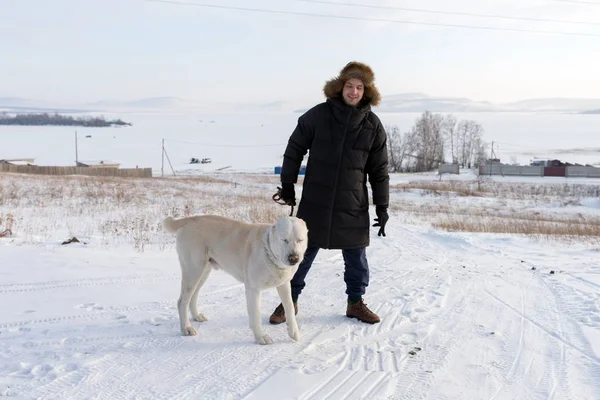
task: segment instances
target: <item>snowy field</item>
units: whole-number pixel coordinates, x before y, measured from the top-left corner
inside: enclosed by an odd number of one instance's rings
[[[284,325],[270,326],[267,318],[279,301],[274,290],[264,293],[262,300],[263,324],[276,343],[270,346],[256,345],[248,325],[243,285],[219,271],[213,271],[199,297],[199,309],[210,319],[204,323],[193,322],[199,336],[181,337],[176,307],[180,273],[172,235],[161,230],[160,221],[167,215],[213,213],[255,222],[270,222],[290,211],[269,199],[279,182],[276,175],[259,172],[277,161],[282,147],[232,148],[223,163],[211,153],[205,155],[190,144],[188,152],[168,147],[178,178],[122,179],[83,177],[43,177],[0,173],[0,232],[9,227],[13,234],[0,240],[0,397],[19,399],[285,399],[600,399],[600,179],[487,177],[479,182],[469,170],[458,175],[404,174],[392,175],[390,217],[385,238],[377,237],[374,227],[368,254],[372,278],[364,300],[383,320],[372,326],[346,318],[342,255],[340,251],[320,251],[299,302],[300,342],[291,341]],[[146,167],[144,159],[160,170],[160,134],[145,142],[141,131],[113,129],[99,132],[104,139],[136,136],[136,141],[79,149],[88,158],[106,158]],[[0,158],[43,156],[25,151],[46,148],[46,159],[72,165],[73,133],[57,128],[34,128],[39,140],[20,148],[21,138],[5,130]],[[212,156],[216,165],[237,161],[228,173],[192,172],[186,158]],[[229,144],[284,144],[295,121],[280,121],[281,131]],[[564,144],[546,141],[545,148],[564,148]],[[197,138],[180,141],[200,142],[209,138],[199,133]],[[60,244],[74,236],[81,242]],[[46,142],[43,135],[59,132]],[[190,126],[199,122],[188,116]]]
[[[346,318],[342,259],[339,251],[321,251],[299,304],[300,342],[291,342],[284,326],[269,326],[268,315],[278,303],[275,292],[266,292],[262,301],[263,322],[276,343],[270,347],[255,344],[247,323],[243,285],[216,270],[199,296],[200,308],[210,321],[198,324],[198,337],[180,337],[176,307],[179,290],[179,269],[171,235],[161,232],[159,222],[166,214],[215,213],[251,221],[270,221],[288,211],[268,198],[277,183],[276,175],[226,174],[188,178],[137,180],[0,175],[0,230],[10,225],[14,236],[0,240],[0,395],[18,399],[156,398],[249,399],[349,399],[595,399],[600,391],[600,181],[582,179],[569,184],[558,178],[513,182],[507,178],[483,182],[479,193],[474,176],[465,171],[454,180],[429,174],[392,176],[392,212],[385,239],[374,236],[368,254],[372,273],[366,301],[383,319],[373,327]],[[537,215],[544,227],[571,226],[576,236],[451,232],[433,226],[454,217],[462,221],[499,218],[527,228],[530,215]],[[82,242],[64,245],[60,242],[75,236]],[[578,237],[577,226],[590,228]]]

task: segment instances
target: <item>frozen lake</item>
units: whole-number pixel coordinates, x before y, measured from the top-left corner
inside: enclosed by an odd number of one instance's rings
[[[295,113],[255,115],[244,114],[234,115],[173,114],[105,113],[106,119],[119,118],[132,123],[132,127],[110,128],[0,126],[0,158],[35,158],[38,165],[75,165],[75,130],[78,137],[78,160],[105,160],[119,162],[123,168],[140,167],[152,167],[158,175],[162,165],[161,149],[163,138],[168,157],[175,170],[213,170],[224,167],[240,171],[272,170],[273,166],[280,165],[284,148],[300,114]],[[479,122],[484,128],[484,141],[495,142],[496,155],[504,162],[528,163],[534,157],[554,157],[566,162],[600,164],[600,115],[533,113],[453,113],[459,119],[470,119]],[[385,125],[396,125],[404,132],[410,129],[419,113],[377,113]],[[191,157],[212,159],[212,163],[204,165],[189,165]],[[165,174],[171,173],[167,158],[165,160]]]

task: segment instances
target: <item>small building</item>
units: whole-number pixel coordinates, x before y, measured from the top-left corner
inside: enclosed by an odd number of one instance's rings
[[[0,164],[21,165],[34,165],[35,163],[35,158],[19,158],[17,159],[0,159]]]
[[[306,166],[304,165],[300,166],[299,175],[305,175],[306,171]],[[274,169],[274,174],[281,174],[282,168],[281,166],[275,166]]]
[[[105,160],[90,160],[86,161],[76,161],[76,166],[79,167],[104,168],[119,168],[120,164],[120,163],[113,162]]]
[[[561,160],[555,159],[534,159],[530,164],[530,166],[534,166],[555,167],[562,167],[571,166],[574,164],[567,162],[562,162]]]

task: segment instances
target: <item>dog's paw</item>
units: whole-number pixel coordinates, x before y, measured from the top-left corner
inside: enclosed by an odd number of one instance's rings
[[[194,327],[190,326],[186,327],[182,330],[182,332],[183,336],[193,336],[197,335],[197,332]]]
[[[299,341],[300,337],[300,333],[298,329],[293,329],[289,327],[288,326],[288,331],[289,337],[293,339],[295,341]]]
[[[257,338],[257,343],[263,345],[267,345],[272,344],[274,343],[272,338],[267,334],[265,334],[260,337]]]
[[[208,321],[208,319],[204,314],[200,313],[199,313],[193,317],[194,320],[198,322],[204,322]]]

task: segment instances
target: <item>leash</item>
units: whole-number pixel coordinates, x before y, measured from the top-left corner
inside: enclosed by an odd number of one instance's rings
[[[287,205],[291,206],[291,210],[289,216],[293,216],[293,211],[296,204],[295,200],[290,200],[286,201],[282,199],[281,195],[282,189],[281,187],[277,187],[277,191],[272,197],[273,201],[274,201],[278,204],[283,205]]]

